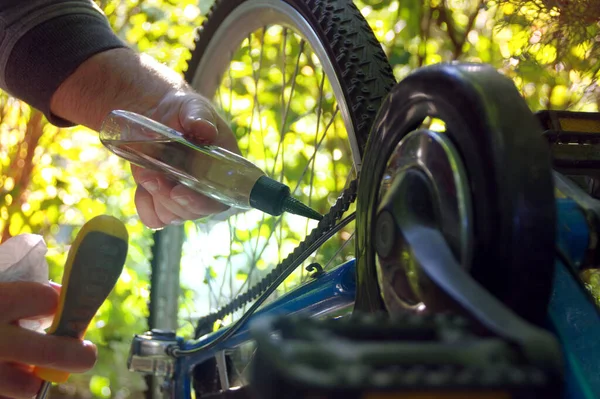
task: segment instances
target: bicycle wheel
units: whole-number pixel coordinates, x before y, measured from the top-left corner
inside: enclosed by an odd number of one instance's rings
[[[322,213],[326,212],[346,185],[360,170],[362,153],[373,121],[381,103],[395,82],[384,52],[357,8],[347,0],[227,0],[213,5],[201,29],[186,77],[194,88],[213,101],[233,130],[243,155],[254,162],[272,177],[287,184],[296,197]],[[182,266],[182,280],[185,284],[197,276],[199,262],[205,271],[204,284],[196,288],[196,304],[204,305],[198,314],[216,310],[264,276],[272,266],[280,262],[317,224],[292,215],[273,217],[257,211],[237,212],[232,210],[201,222],[188,229]],[[352,241],[354,226],[350,225],[326,243],[307,262],[318,262],[326,269],[354,256]],[[308,276],[301,266],[274,295],[279,295],[302,283]],[[245,364],[252,354],[232,354],[235,363]],[[215,381],[213,373],[209,383]]]

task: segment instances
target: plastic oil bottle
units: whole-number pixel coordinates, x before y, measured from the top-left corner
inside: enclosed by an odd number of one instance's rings
[[[288,186],[268,177],[260,168],[241,156],[217,146],[196,144],[189,141],[179,132],[144,116],[129,111],[115,110],[108,115],[103,122],[100,132],[100,141],[112,152],[130,162],[142,167],[162,172],[174,180],[194,190],[228,206],[241,209],[254,208],[275,216],[287,212],[318,220],[322,218],[320,214],[293,197]]]

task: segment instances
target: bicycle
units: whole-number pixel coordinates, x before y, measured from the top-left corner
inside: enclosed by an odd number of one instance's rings
[[[596,218],[596,200],[556,172],[552,175],[548,153],[541,138],[540,125],[508,80],[481,66],[443,66],[424,68],[398,84],[388,96],[394,83],[389,64],[360,14],[351,4],[343,1],[250,1],[217,2],[204,25],[187,76],[192,85],[227,110],[232,110],[233,92],[221,93],[221,70],[227,70],[224,83],[230,87],[238,70],[226,69],[226,56],[242,43],[241,49],[234,54],[243,61],[233,66],[257,63],[259,67],[274,52],[262,46],[259,52],[252,48],[256,36],[266,44],[300,49],[296,63],[286,67],[296,74],[306,68],[307,76],[319,76],[312,56],[302,56],[307,43],[312,46],[322,67],[321,79],[314,79],[320,95],[316,116],[329,115],[331,122],[325,123],[325,134],[317,130],[313,145],[330,140],[334,148],[342,148],[339,135],[327,133],[330,126],[345,125],[351,154],[341,154],[338,158],[354,165],[338,186],[348,186],[333,216],[324,220],[315,237],[325,230],[349,237],[352,216],[341,219],[358,191],[357,226],[366,226],[357,232],[358,263],[317,259],[312,263],[342,264],[327,273],[315,266],[313,280],[266,305],[256,315],[303,312],[322,317],[347,313],[350,308],[361,311],[419,312],[445,306],[447,295],[429,280],[433,277],[406,261],[389,262],[389,254],[413,248],[405,242],[380,238],[398,227],[393,217],[386,222],[379,211],[399,200],[411,211],[401,214],[408,226],[438,224],[454,258],[482,285],[525,320],[540,325],[544,323],[548,302],[553,326],[566,347],[572,346],[573,325],[566,318],[565,308],[576,303],[580,313],[597,321],[597,310],[573,277],[564,273],[584,263],[584,255],[590,251],[573,238],[593,235],[595,227],[584,218]],[[223,352],[249,340],[247,319],[208,335],[214,323],[232,313],[245,314],[244,305],[269,291],[298,265],[289,262],[238,300],[203,319],[195,332],[200,341],[187,341],[159,331],[137,337],[132,348],[132,367],[167,376],[167,389],[173,397],[189,397],[195,373],[195,391],[203,396],[229,388],[233,359]],[[586,362],[592,353],[588,348],[576,347],[578,356],[569,359],[567,385],[578,398],[598,389],[592,377],[597,367]],[[281,134],[270,153],[276,160],[262,167],[285,178],[282,145],[286,139]],[[419,150],[439,155],[444,163],[419,165],[421,172],[411,175],[403,171],[418,164]],[[253,105],[249,114],[233,120],[234,132],[244,135],[245,127],[254,125],[255,109]],[[244,89],[253,96],[263,89],[258,78],[269,78],[250,68],[254,86],[242,80]],[[276,231],[295,223],[291,221],[269,221],[269,234]],[[553,273],[555,226],[559,226],[559,257]],[[308,175],[305,169],[295,173],[312,187],[315,180],[313,171]],[[401,276],[398,286],[381,286],[377,279],[393,281],[389,276]],[[293,106],[285,104],[280,132],[287,132],[286,119]],[[339,106],[326,102],[325,87],[331,87]],[[362,169],[372,178],[346,185]],[[413,269],[416,282],[397,270],[397,265]],[[289,36],[277,23],[296,28],[301,35]],[[291,258],[299,260],[304,249],[310,255],[316,248],[301,247]],[[327,210],[326,196],[310,205]],[[406,189],[429,205],[425,206],[411,201]],[[567,198],[554,201],[554,184]],[[253,36],[248,34],[269,23],[276,25]],[[305,158],[308,165],[316,160],[317,152]],[[453,193],[448,200],[431,192]],[[286,76],[283,72],[281,90],[285,95]],[[238,288],[231,285],[228,293],[234,297]],[[240,140],[243,153],[251,144]],[[332,246],[346,248],[344,239]],[[537,281],[535,287],[523,287],[529,281]],[[518,287],[513,294],[506,290],[510,285]],[[302,120],[302,112],[295,111],[296,120]],[[280,42],[275,37],[283,33],[285,38]],[[552,290],[560,296],[549,299]],[[547,123],[546,130],[558,130]],[[250,281],[255,268],[247,272]],[[509,155],[518,159],[507,163]],[[483,94],[478,88],[492,89]],[[325,77],[334,81],[326,86]],[[591,368],[580,371],[581,364]]]

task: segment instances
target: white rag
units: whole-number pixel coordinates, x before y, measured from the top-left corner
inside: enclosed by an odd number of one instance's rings
[[[0,245],[0,282],[30,281],[45,284],[49,284],[48,266],[45,256],[47,252],[47,247],[42,236],[34,234],[21,234],[10,238]],[[35,319],[33,320],[20,320],[19,322],[22,327],[34,330],[41,331],[48,326],[50,320],[46,319]]]

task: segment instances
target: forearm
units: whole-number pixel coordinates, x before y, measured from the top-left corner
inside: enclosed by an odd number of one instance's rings
[[[61,120],[50,112],[50,101],[57,88],[84,62],[94,55],[117,48],[126,48],[125,44],[114,34],[105,17],[92,0],[29,0],[25,2],[18,0],[2,0],[0,6],[0,87],[40,110],[55,124],[59,126],[70,125],[67,121]]]
[[[95,130],[99,129],[102,121],[109,112],[115,109],[121,109],[148,114],[148,110],[155,108],[163,97],[168,93],[174,91],[187,91],[188,87],[182,77],[170,69],[162,65],[150,57],[141,55],[129,49],[121,48],[106,51],[95,55],[84,62],[61,84],[52,97],[50,107],[53,114],[70,122],[83,125]]]

